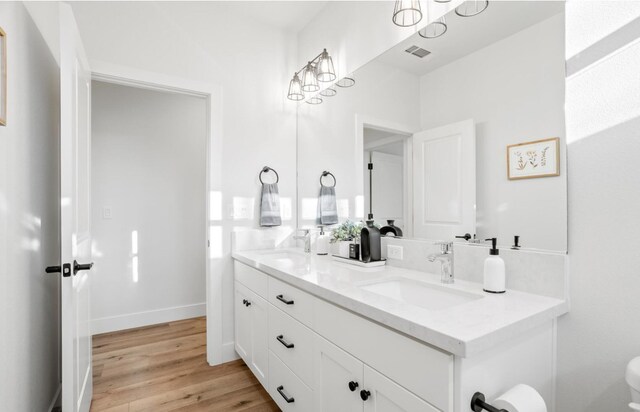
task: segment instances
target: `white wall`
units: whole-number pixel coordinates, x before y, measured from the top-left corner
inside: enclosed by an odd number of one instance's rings
[[[511,181],[507,180],[506,145],[552,137],[561,137],[561,147],[565,147],[564,100],[564,17],[561,13],[438,69],[421,77],[421,125],[424,130],[471,118],[476,122],[477,154],[477,232],[479,238],[498,237],[500,245],[511,246],[514,235],[520,235],[521,244],[526,247],[560,251],[567,249],[567,206],[566,202],[567,178],[565,151],[561,152],[561,175],[557,177]]]
[[[567,3],[567,131],[569,166],[569,249],[571,266],[570,281],[571,312],[560,320],[558,330],[558,411],[598,412],[603,411],[626,411],[630,398],[624,375],[626,363],[632,358],[640,355],[640,256],[637,239],[640,232],[640,175],[637,170],[640,145],[640,2],[593,2],[571,1]]]
[[[285,206],[295,201],[295,105],[286,99],[286,89],[295,57],[295,36],[281,29],[240,17],[246,5],[241,2],[190,2],[187,7],[182,2],[76,2],[72,5],[90,62],[100,61],[197,81],[218,84],[222,90],[222,191],[212,192],[211,253],[212,274],[223,278],[223,316],[225,359],[233,358],[233,270],[230,254],[230,232],[257,226],[259,191],[258,172],[264,164],[276,168],[280,176],[280,192]],[[283,225],[295,225],[295,207],[290,207],[284,217]]]
[[[205,99],[196,97],[111,84],[94,81],[92,93],[92,222],[95,266],[91,287],[92,330],[94,334],[201,315],[205,313],[206,256],[205,231],[207,108]],[[111,209],[111,219],[104,219],[103,208]]]
[[[397,125],[399,130],[411,132],[418,130],[419,116],[419,81],[418,77],[381,63],[373,62],[358,71],[355,86],[345,89],[339,88],[336,96],[328,98],[320,105],[301,104],[298,111],[298,193],[300,226],[315,227],[315,220],[317,213],[317,197],[320,189],[319,176],[325,170],[332,172],[337,179],[336,192],[338,203],[338,213],[341,219],[363,220],[369,210],[364,204],[363,155],[362,126],[358,137],[357,120],[377,121],[380,126],[390,124]]]
[[[6,127],[0,126],[0,329],[0,397],[3,409],[9,411],[47,411],[59,387],[59,290],[60,274],[44,274],[45,266],[59,265],[59,166],[58,162],[59,142],[59,69],[45,41],[22,4],[15,2],[2,2],[0,6],[0,25],[7,34],[8,88],[8,118]]]

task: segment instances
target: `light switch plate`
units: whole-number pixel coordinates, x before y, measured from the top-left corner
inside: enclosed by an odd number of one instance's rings
[[[110,207],[103,207],[102,211],[102,215],[103,219],[112,219],[112,208]]]
[[[392,245],[387,245],[387,259],[403,260],[403,248],[402,246]]]

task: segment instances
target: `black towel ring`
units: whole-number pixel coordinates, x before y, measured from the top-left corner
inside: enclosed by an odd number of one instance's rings
[[[274,183],[278,183],[279,181],[279,176],[276,170],[270,167],[266,166],[265,165],[259,174],[259,179],[261,184],[265,184],[264,183],[262,179],[262,174],[271,171],[276,175],[276,182]]]
[[[323,171],[320,177],[320,182],[321,186],[330,187],[335,187],[337,182],[337,181],[335,177],[331,172],[327,171]],[[328,186],[324,185],[322,179],[327,176],[331,176],[332,177],[334,182],[332,186]]]

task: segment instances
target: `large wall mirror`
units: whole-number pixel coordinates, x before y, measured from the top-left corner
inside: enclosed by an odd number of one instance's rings
[[[323,171],[330,171],[336,178],[335,188],[339,220],[367,220],[370,216],[382,227],[390,220],[403,231],[403,237],[436,240],[452,240],[467,233],[480,239],[498,237],[501,247],[510,247],[518,235],[523,248],[559,251],[567,250],[567,194],[564,95],[565,89],[564,2],[497,1],[474,17],[462,17],[452,11],[441,21],[412,36],[351,74],[356,84],[347,88],[335,87],[337,95],[321,96],[322,104],[301,103],[298,110],[298,227],[317,227],[319,178]]]

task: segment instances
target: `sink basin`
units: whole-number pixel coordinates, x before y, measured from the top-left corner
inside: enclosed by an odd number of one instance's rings
[[[408,279],[394,279],[361,286],[361,289],[396,300],[424,308],[430,310],[439,310],[448,308],[482,298],[482,296],[467,292],[457,290],[442,286],[425,283]]]
[[[264,257],[269,260],[278,262],[283,263],[298,263],[305,262],[305,255],[301,253],[290,251],[279,251],[275,252],[271,252],[263,254]]]

